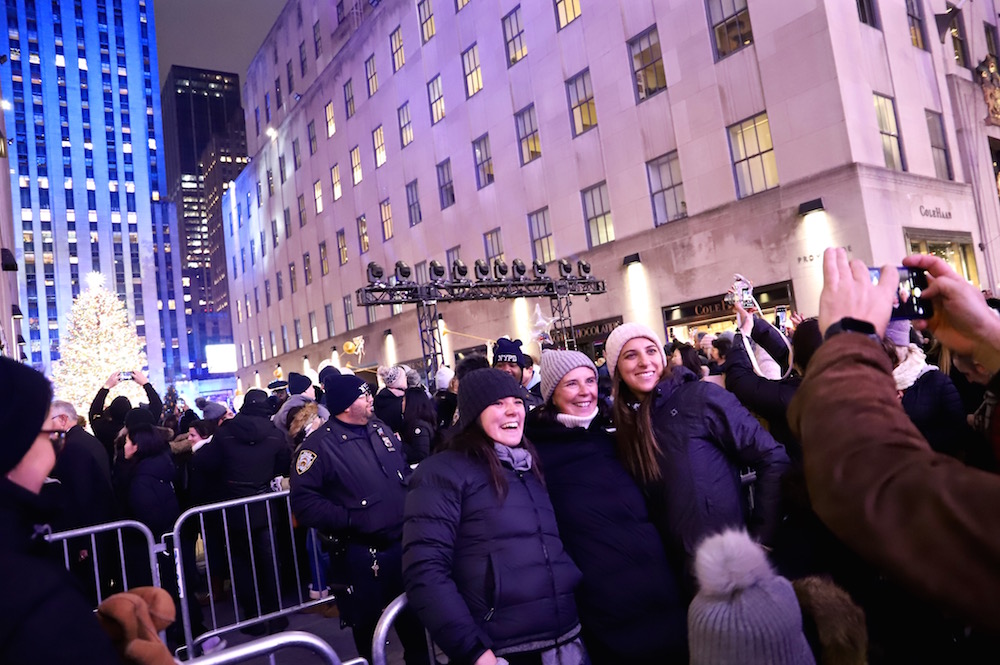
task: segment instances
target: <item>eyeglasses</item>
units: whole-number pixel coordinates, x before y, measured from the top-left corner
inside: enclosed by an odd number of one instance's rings
[[[67,432],[66,430],[41,430],[39,434],[47,434],[57,457],[64,449]]]

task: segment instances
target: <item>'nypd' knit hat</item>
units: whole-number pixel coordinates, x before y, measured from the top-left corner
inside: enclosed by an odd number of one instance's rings
[[[652,329],[640,323],[631,322],[620,325],[609,335],[605,345],[605,356],[609,373],[613,377],[623,347],[632,339],[639,337],[648,339],[656,344],[660,352],[662,362],[665,367],[667,361],[660,338]]]
[[[596,366],[588,356],[578,351],[566,350],[544,350],[541,357],[541,392],[544,400],[548,402],[562,378],[576,368],[587,367],[597,374]]]
[[[367,382],[360,378],[353,375],[331,374],[326,377],[323,388],[326,395],[326,405],[331,415],[335,416],[344,412],[363,394],[368,390]]]
[[[505,338],[497,339],[493,352],[493,366],[501,362],[515,363],[522,368],[528,366],[521,348],[523,342],[518,339],[513,340]]]
[[[739,663],[743,665],[815,665],[815,660],[804,634],[801,610],[791,583],[773,572],[762,549],[743,531],[730,530],[706,539],[699,547],[695,557],[694,567],[700,590],[688,609],[690,665],[716,665],[720,663]]]
[[[459,381],[458,408],[460,419],[458,424],[459,430],[463,430],[477,420],[481,413],[490,405],[499,400],[509,397],[523,397],[525,391],[516,380],[505,372],[491,368],[473,370]]]
[[[50,382],[40,373],[30,367],[4,357],[0,357],[0,384],[10,388],[0,404],[0,427],[4,433],[3,439],[0,443],[0,475],[4,476],[17,465],[32,446],[44,424],[52,398],[52,390]]]

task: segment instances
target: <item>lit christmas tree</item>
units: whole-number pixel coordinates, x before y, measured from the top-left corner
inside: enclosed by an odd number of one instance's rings
[[[129,318],[125,305],[116,295],[103,287],[103,277],[98,273],[91,273],[86,279],[88,288],[77,297],[70,312],[67,335],[60,349],[61,359],[53,365],[52,374],[56,397],[74,404],[81,415],[86,415],[97,392],[114,372],[140,370],[146,366],[146,356],[142,349],[143,344]],[[126,395],[135,406],[145,399],[145,392],[133,381],[120,381],[110,392],[105,406],[118,395]]]

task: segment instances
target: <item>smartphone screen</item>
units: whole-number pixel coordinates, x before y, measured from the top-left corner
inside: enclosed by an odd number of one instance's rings
[[[784,331],[788,326],[788,311],[786,306],[776,306],[776,318],[777,326],[780,330]]]
[[[927,279],[924,271],[914,271],[904,267],[898,267],[899,279],[899,286],[891,317],[892,320],[905,319],[930,319],[933,315],[933,306],[930,300],[922,297],[923,292],[927,287]],[[873,284],[877,284],[880,276],[880,268],[869,268],[869,273]]]

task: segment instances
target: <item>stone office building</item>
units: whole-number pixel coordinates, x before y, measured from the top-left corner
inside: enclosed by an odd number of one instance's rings
[[[997,288],[1000,217],[995,164],[1000,128],[983,122],[988,113],[975,65],[996,50],[996,11],[991,0],[967,4],[949,16],[942,44],[934,16],[946,12],[945,2],[922,0],[751,0],[693,2],[553,0],[384,0],[381,4],[292,0],[284,9],[247,72],[244,94],[250,163],[224,198],[234,331],[243,387],[267,382],[279,363],[285,372],[335,361],[360,365],[417,359],[421,353],[414,307],[360,308],[355,297],[371,260],[387,267],[404,260],[426,281],[428,261],[525,260],[586,259],[609,293],[574,302],[572,314],[582,348],[596,352],[617,320],[640,320],[679,338],[732,325],[721,300],[737,271],[753,281],[764,310],[786,303],[808,315],[817,311],[823,249],[838,244],[869,264],[896,263],[910,251],[935,252],[981,286]],[[441,304],[446,359],[489,338],[530,336],[535,301],[509,301]],[[366,341],[364,358],[343,356],[343,343],[361,335]]]

